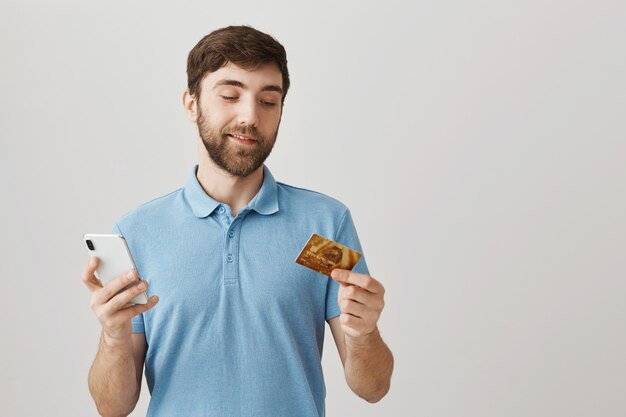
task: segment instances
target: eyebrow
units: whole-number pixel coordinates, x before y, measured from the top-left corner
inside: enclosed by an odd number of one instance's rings
[[[236,80],[228,79],[224,79],[217,81],[213,88],[214,89],[220,86],[226,85],[231,86],[238,87],[244,89],[248,88],[241,82]],[[262,92],[269,91],[277,92],[283,95],[284,93],[281,87],[274,85],[267,85],[261,89]]]

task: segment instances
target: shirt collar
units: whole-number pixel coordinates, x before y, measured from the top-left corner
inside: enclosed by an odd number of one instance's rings
[[[200,185],[197,179],[197,173],[198,165],[195,165],[192,169],[190,174],[184,187],[184,194],[195,215],[200,218],[206,217],[212,214],[222,203],[209,196]],[[260,214],[265,215],[273,214],[279,210],[277,190],[277,184],[267,166],[263,165],[263,182],[261,188],[254,197],[242,211],[247,210],[254,210]]]

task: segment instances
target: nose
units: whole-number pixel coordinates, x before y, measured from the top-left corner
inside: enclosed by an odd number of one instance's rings
[[[257,104],[255,99],[248,99],[246,100],[241,100],[238,113],[238,125],[247,125],[257,127],[259,122],[259,117]]]

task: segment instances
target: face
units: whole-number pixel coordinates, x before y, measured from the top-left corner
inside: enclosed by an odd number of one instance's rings
[[[270,154],[276,139],[282,112],[282,74],[276,64],[265,64],[251,71],[229,64],[206,76],[202,82],[201,93],[196,105],[198,131],[209,156],[215,164],[233,176],[246,177],[258,169]]]

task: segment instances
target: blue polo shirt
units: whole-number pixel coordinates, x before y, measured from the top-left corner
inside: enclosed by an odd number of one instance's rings
[[[340,315],[337,299],[338,284],[331,279],[296,263],[295,259],[311,235],[316,233],[362,252],[349,210],[340,202],[322,194],[276,182],[265,165],[262,186],[251,202],[234,217],[229,206],[215,200],[206,194],[197,180],[195,165],[184,187],[140,206],[117,221],[114,231],[125,236],[141,277],[149,281],[149,294],[158,294],[161,300],[154,308],[134,318],[132,331],[145,333],[148,346],[145,363],[145,374],[151,395],[148,416],[170,417],[217,416],[319,417],[325,415],[325,389],[321,361],[326,320]],[[353,271],[369,273],[363,256]]]

